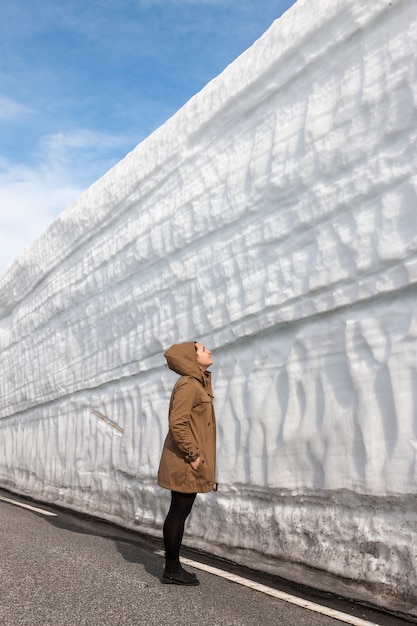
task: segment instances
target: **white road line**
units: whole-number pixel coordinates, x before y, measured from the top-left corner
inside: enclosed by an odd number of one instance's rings
[[[240,576],[224,571],[220,569],[185,558],[181,558],[181,562],[186,565],[202,570],[265,594],[312,611],[331,617],[339,621],[356,626],[379,626],[376,624],[341,612],[303,599],[250,580]],[[154,553],[160,556],[164,556],[164,551],[157,551]]]
[[[0,500],[17,506],[31,510],[35,512],[40,513],[47,516],[57,516],[57,514],[38,508],[7,498],[3,497],[0,496]]]

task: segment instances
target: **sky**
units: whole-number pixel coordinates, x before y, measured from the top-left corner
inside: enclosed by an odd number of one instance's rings
[[[273,22],[294,4],[294,0],[1,0],[0,7],[0,272],[7,271],[7,265],[88,187],[170,117],[259,38]]]

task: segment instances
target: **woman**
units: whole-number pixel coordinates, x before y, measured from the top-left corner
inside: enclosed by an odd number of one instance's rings
[[[197,493],[205,493],[217,489],[215,478],[216,450],[216,429],[211,380],[211,373],[206,370],[213,362],[210,351],[198,342],[187,342],[174,345],[166,351],[165,355],[169,368],[180,375],[172,391],[169,409],[169,430],[165,440],[158,473],[158,485],[171,491],[171,505],[164,524],[163,531],[166,563],[161,581],[168,584],[189,585],[199,585],[197,577],[185,571],[180,564],[179,557],[186,519],[190,513]]]

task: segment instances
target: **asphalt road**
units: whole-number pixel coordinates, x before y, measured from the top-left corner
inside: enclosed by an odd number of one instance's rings
[[[342,621],[271,596],[206,571],[189,567],[200,579],[200,586],[187,588],[161,584],[160,579],[164,560],[158,553],[162,548],[161,543],[116,526],[24,499],[0,489],[0,625],[5,626],[234,626],[341,626]],[[333,608],[379,626],[404,626],[407,621],[334,599],[330,604]],[[186,556],[221,569],[225,565],[207,556],[188,552]],[[261,574],[256,582],[279,589],[279,581],[267,580]],[[13,504],[5,499],[40,509],[36,511]],[[248,577],[248,572],[239,571],[241,575]],[[252,581],[258,577],[253,572]]]

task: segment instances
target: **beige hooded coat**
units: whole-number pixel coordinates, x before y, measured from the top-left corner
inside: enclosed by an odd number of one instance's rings
[[[158,474],[158,484],[167,489],[184,493],[206,493],[216,488],[215,476],[216,454],[216,428],[211,381],[211,373],[203,371],[198,365],[194,341],[174,345],[166,351],[165,355],[169,368],[180,375],[172,391],[169,409],[169,430],[164,443]],[[200,463],[196,471],[190,464],[200,456]]]

